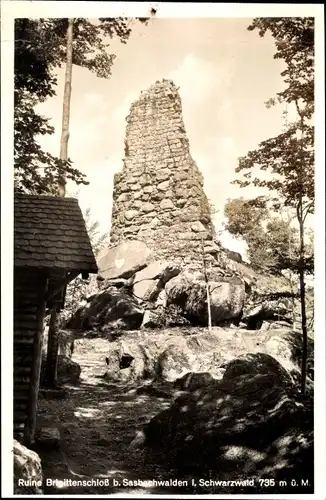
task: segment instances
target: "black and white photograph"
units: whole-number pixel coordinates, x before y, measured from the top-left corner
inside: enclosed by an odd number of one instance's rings
[[[5,1],[1,2],[2,204],[2,460],[4,497],[50,496],[207,497],[325,499],[325,247],[324,8],[322,4],[219,4],[197,3]]]

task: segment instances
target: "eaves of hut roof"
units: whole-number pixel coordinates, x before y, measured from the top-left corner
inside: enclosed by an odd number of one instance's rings
[[[21,268],[32,268],[54,270],[60,270],[69,272],[78,271],[82,273],[97,273],[98,269],[81,210],[77,199],[52,196],[40,195],[14,194],[14,266]]]

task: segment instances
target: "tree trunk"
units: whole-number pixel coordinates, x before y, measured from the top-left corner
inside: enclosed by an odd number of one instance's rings
[[[72,68],[73,46],[73,30],[74,18],[68,19],[67,40],[66,66],[65,77],[65,82],[63,104],[62,127],[62,131],[60,147],[60,160],[67,160],[68,158],[69,125],[70,117],[70,108],[72,84]],[[59,196],[65,196],[66,187],[66,182],[65,175],[62,175],[58,182],[59,186]]]
[[[300,292],[301,313],[302,339],[303,340],[302,347],[302,355],[301,378],[301,393],[304,397],[306,388],[307,364],[307,359],[308,337],[307,325],[306,308],[305,290],[304,271],[304,231],[303,214],[301,208],[300,213],[301,216],[299,221],[300,243],[300,265],[299,270]]]
[[[72,72],[73,42],[73,30],[74,18],[68,19],[67,40],[66,66],[63,104],[62,127],[62,131],[60,147],[60,160],[68,160],[69,123],[70,117],[70,112]],[[51,311],[51,317],[49,326],[48,339],[47,361],[46,368],[46,386],[50,388],[54,388],[57,380],[57,366],[59,343],[59,335],[58,326],[59,314],[57,311],[57,307],[55,304]],[[58,192],[59,196],[64,197],[66,193],[66,175],[62,173],[58,180]]]
[[[302,146],[303,148],[304,123],[304,119],[303,115],[300,111],[298,103],[296,103],[297,110],[300,117],[301,129],[301,140],[300,144],[301,152],[301,157],[299,165],[299,173],[300,191],[299,200],[297,208],[297,217],[299,224],[300,250],[299,251],[299,271],[300,293],[301,315],[302,341],[302,354],[301,377],[301,396],[304,397],[306,389],[307,363],[308,334],[307,327],[306,307],[305,290],[305,255],[304,232],[304,224],[305,218],[303,196],[303,160],[304,162]]]
[[[203,237],[201,239],[202,246],[203,266],[206,289],[207,302],[208,314],[208,329],[211,330],[212,328],[212,323],[211,304],[211,300],[209,286],[209,282],[207,272],[207,267],[205,258]]]
[[[296,310],[295,297],[295,293],[293,279],[293,272],[291,267],[289,270],[289,278],[290,290],[292,294],[291,303],[292,301],[292,318],[293,330],[295,330],[296,318]],[[291,234],[291,224],[292,218],[290,214],[288,212],[288,217],[287,221],[288,225],[288,244],[289,260],[291,264],[293,257],[292,253]]]
[[[49,326],[48,335],[47,358],[45,378],[44,384],[48,388],[54,389],[56,387],[57,377],[57,366],[58,358],[59,342],[58,319],[58,315],[56,307],[54,305],[51,311]]]
[[[206,283],[206,291],[207,295],[208,313],[208,329],[211,330],[212,328],[212,323],[211,306],[211,302],[210,295],[209,284],[207,280]]]

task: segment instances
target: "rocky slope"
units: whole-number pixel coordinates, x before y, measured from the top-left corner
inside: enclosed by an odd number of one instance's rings
[[[252,331],[236,328],[183,328],[167,329],[155,332],[147,330],[133,331],[117,336],[103,334],[103,338],[73,338],[74,332],[64,332],[68,346],[73,339],[72,362],[81,366],[81,383],[66,386],[67,396],[63,401],[40,400],[41,416],[65,428],[62,436],[66,459],[60,458],[60,463],[46,455],[44,470],[46,477],[70,477],[77,473],[83,478],[93,477],[97,474],[112,479],[112,469],[126,472],[116,474],[120,482],[115,491],[121,493],[131,490],[122,487],[122,477],[167,480],[182,480],[186,486],[177,489],[177,494],[240,493],[267,493],[262,480],[270,480],[269,493],[309,493],[313,487],[313,341],[309,341],[309,368],[307,399],[302,401],[299,392],[301,337],[290,330]],[[249,484],[233,485],[227,481],[239,481],[249,479]],[[170,494],[176,491],[167,485],[162,492]],[[150,491],[142,486],[136,491],[144,493]],[[291,480],[296,480],[296,487],[291,486]],[[85,463],[85,453],[90,459]],[[79,488],[78,493],[87,492]]]
[[[210,256],[214,258],[213,263],[208,264],[204,253],[202,265],[197,262],[186,264],[172,258],[168,261],[155,259],[151,249],[142,242],[128,241],[121,244],[112,246],[104,252],[99,260],[99,276],[92,280],[85,301],[66,323],[63,327],[80,331],[108,332],[141,328],[160,328],[185,325],[206,326],[210,317],[213,326],[228,326],[232,324],[250,329],[285,327],[300,328],[300,317],[298,313],[298,295],[283,276],[264,276],[254,271],[246,264],[229,259],[218,242],[213,242],[214,246],[209,248]],[[312,294],[307,293],[309,331],[312,335],[313,299]]]

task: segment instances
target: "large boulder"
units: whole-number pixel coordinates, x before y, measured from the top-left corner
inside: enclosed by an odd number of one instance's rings
[[[277,359],[282,359],[287,362],[286,368],[292,370],[294,365],[301,366],[302,351],[303,343],[302,333],[293,331],[277,329],[271,330],[270,329],[266,334],[265,348],[267,352]],[[313,376],[314,360],[314,340],[310,337],[308,337],[307,348],[307,360],[308,370]]]
[[[302,333],[288,330],[275,329],[267,332],[265,344],[265,351],[282,363],[282,365],[288,370],[296,384],[299,385],[301,381],[301,369],[303,342]],[[312,338],[308,337],[307,348],[307,374],[306,387],[308,397],[313,398],[314,388],[314,342]]]
[[[185,348],[186,342],[179,342],[174,344],[170,344],[159,356],[157,361],[156,374],[159,379],[166,381],[173,381],[181,377],[191,371],[195,358],[195,353]]]
[[[143,242],[136,240],[129,240],[109,248],[106,252],[102,252],[102,255],[98,262],[99,271],[98,272],[99,277],[103,279],[128,278],[138,271],[146,266],[150,260],[152,252]]]
[[[184,393],[173,402],[170,407],[151,419],[131,444],[131,450],[144,445],[147,459],[176,469],[178,474],[195,478],[211,477],[215,473],[220,480],[241,480],[252,477],[271,479],[288,481],[288,493],[293,479],[300,487],[302,478],[308,479],[311,492],[313,485],[313,417],[312,413],[297,405],[283,386],[282,378],[275,374],[275,366],[270,370],[271,365],[268,360],[264,369],[267,373],[255,373],[255,368],[247,373],[240,373],[226,366],[227,379],[192,392]],[[211,486],[209,493],[222,492],[222,488]],[[240,493],[239,487],[231,489],[226,492]],[[253,358],[252,363],[257,364]]]
[[[57,377],[59,383],[77,383],[80,377],[81,372],[81,368],[79,364],[67,357],[59,354],[58,359]]]
[[[265,320],[267,321],[263,321],[260,331],[265,331],[270,330],[281,329],[284,331],[285,329],[290,330],[292,331],[293,329],[292,325],[291,325],[286,321],[281,321]]]
[[[41,460],[37,453],[27,448],[16,440],[14,440],[13,447],[14,471],[14,495],[26,495],[43,494],[43,478]]]
[[[71,317],[66,326],[70,329],[83,331],[90,330],[94,328],[101,330],[106,329],[117,329],[130,330],[141,327],[144,311],[138,304],[137,301],[126,293],[113,287],[111,287],[92,297],[90,301],[83,307],[77,310],[75,314]]]
[[[165,284],[172,278],[176,276],[181,272],[179,267],[165,261],[154,261],[146,267],[135,274],[133,282],[133,292],[136,297],[142,300],[156,300],[163,289]]]
[[[137,279],[137,280],[133,286],[133,296],[141,301],[153,301],[158,295],[160,290],[159,285],[159,279]],[[136,277],[137,275],[139,273],[136,273]]]
[[[241,254],[237,252],[229,250],[230,249],[224,248],[223,247],[223,252],[225,253],[228,258],[236,262],[240,263],[244,262],[243,261]]]
[[[199,272],[196,273],[185,270],[166,284],[165,289],[167,296],[167,304],[173,304],[181,308],[186,318],[195,323],[203,325],[207,325],[208,320],[207,289],[203,274]],[[223,281],[209,280],[209,288],[211,308],[212,325],[224,324],[233,320],[237,322],[240,319],[245,297],[245,286],[239,279],[233,278],[227,278]]]
[[[145,331],[135,332],[129,332],[127,337],[122,337],[112,342],[107,343],[106,355],[108,359],[107,375],[109,379],[123,382],[147,379],[151,379],[161,383],[171,382],[191,371],[196,372],[208,371],[214,378],[221,378],[225,369],[221,369],[222,360],[225,361],[224,352],[218,345],[219,335],[215,332],[203,332],[191,335],[182,334],[185,329],[181,328],[165,329],[162,333],[158,332],[153,335]],[[124,369],[119,368],[124,354],[130,355],[133,359],[131,365]]]
[[[167,303],[167,305],[172,304],[176,305],[183,309],[186,314],[191,312],[192,306],[191,301],[196,299],[196,295],[201,301],[205,300],[205,290],[203,290],[202,281],[202,273],[198,272],[192,272],[185,270],[181,273],[172,279],[166,284],[165,288]],[[198,308],[201,309],[201,303]]]
[[[260,329],[264,321],[279,320],[286,321],[290,326],[292,319],[292,315],[291,311],[292,307],[292,302],[290,298],[286,297],[281,297],[277,299],[270,299],[266,298],[265,300],[260,297],[256,297],[256,300],[252,301],[248,300],[243,310],[242,321],[246,323],[249,329]],[[260,302],[257,305],[256,302]]]
[[[211,310],[212,318],[212,324],[217,325],[224,321],[233,319],[238,320],[241,316],[245,300],[245,289],[244,284],[237,282],[223,282],[221,283],[210,283],[210,290]]]
[[[158,356],[160,345],[160,341],[152,337],[152,342],[141,342],[140,335],[137,331],[132,334],[128,335],[128,338],[121,338],[114,342],[108,343],[106,347],[106,370],[104,374],[105,379],[115,382],[133,382],[151,378],[155,372],[155,363]]]
[[[217,328],[211,331],[204,331],[193,335],[185,336],[176,335],[171,337],[166,344],[166,347],[162,349],[157,358],[155,365],[155,376],[157,380],[172,382],[182,377],[190,372],[198,373],[203,372],[207,372],[215,379],[221,379],[224,372],[223,363],[227,360],[229,355],[225,353],[225,348],[221,347],[219,342],[224,333],[222,329]]]
[[[298,388],[296,388],[293,378],[289,372],[272,356],[265,353],[260,352],[256,353],[247,353],[229,362],[224,373],[223,378],[224,381],[232,380],[239,376],[246,375],[250,375],[254,376],[258,374],[262,375],[269,374],[276,378],[278,384],[283,387],[287,394],[292,397],[299,396]]]

